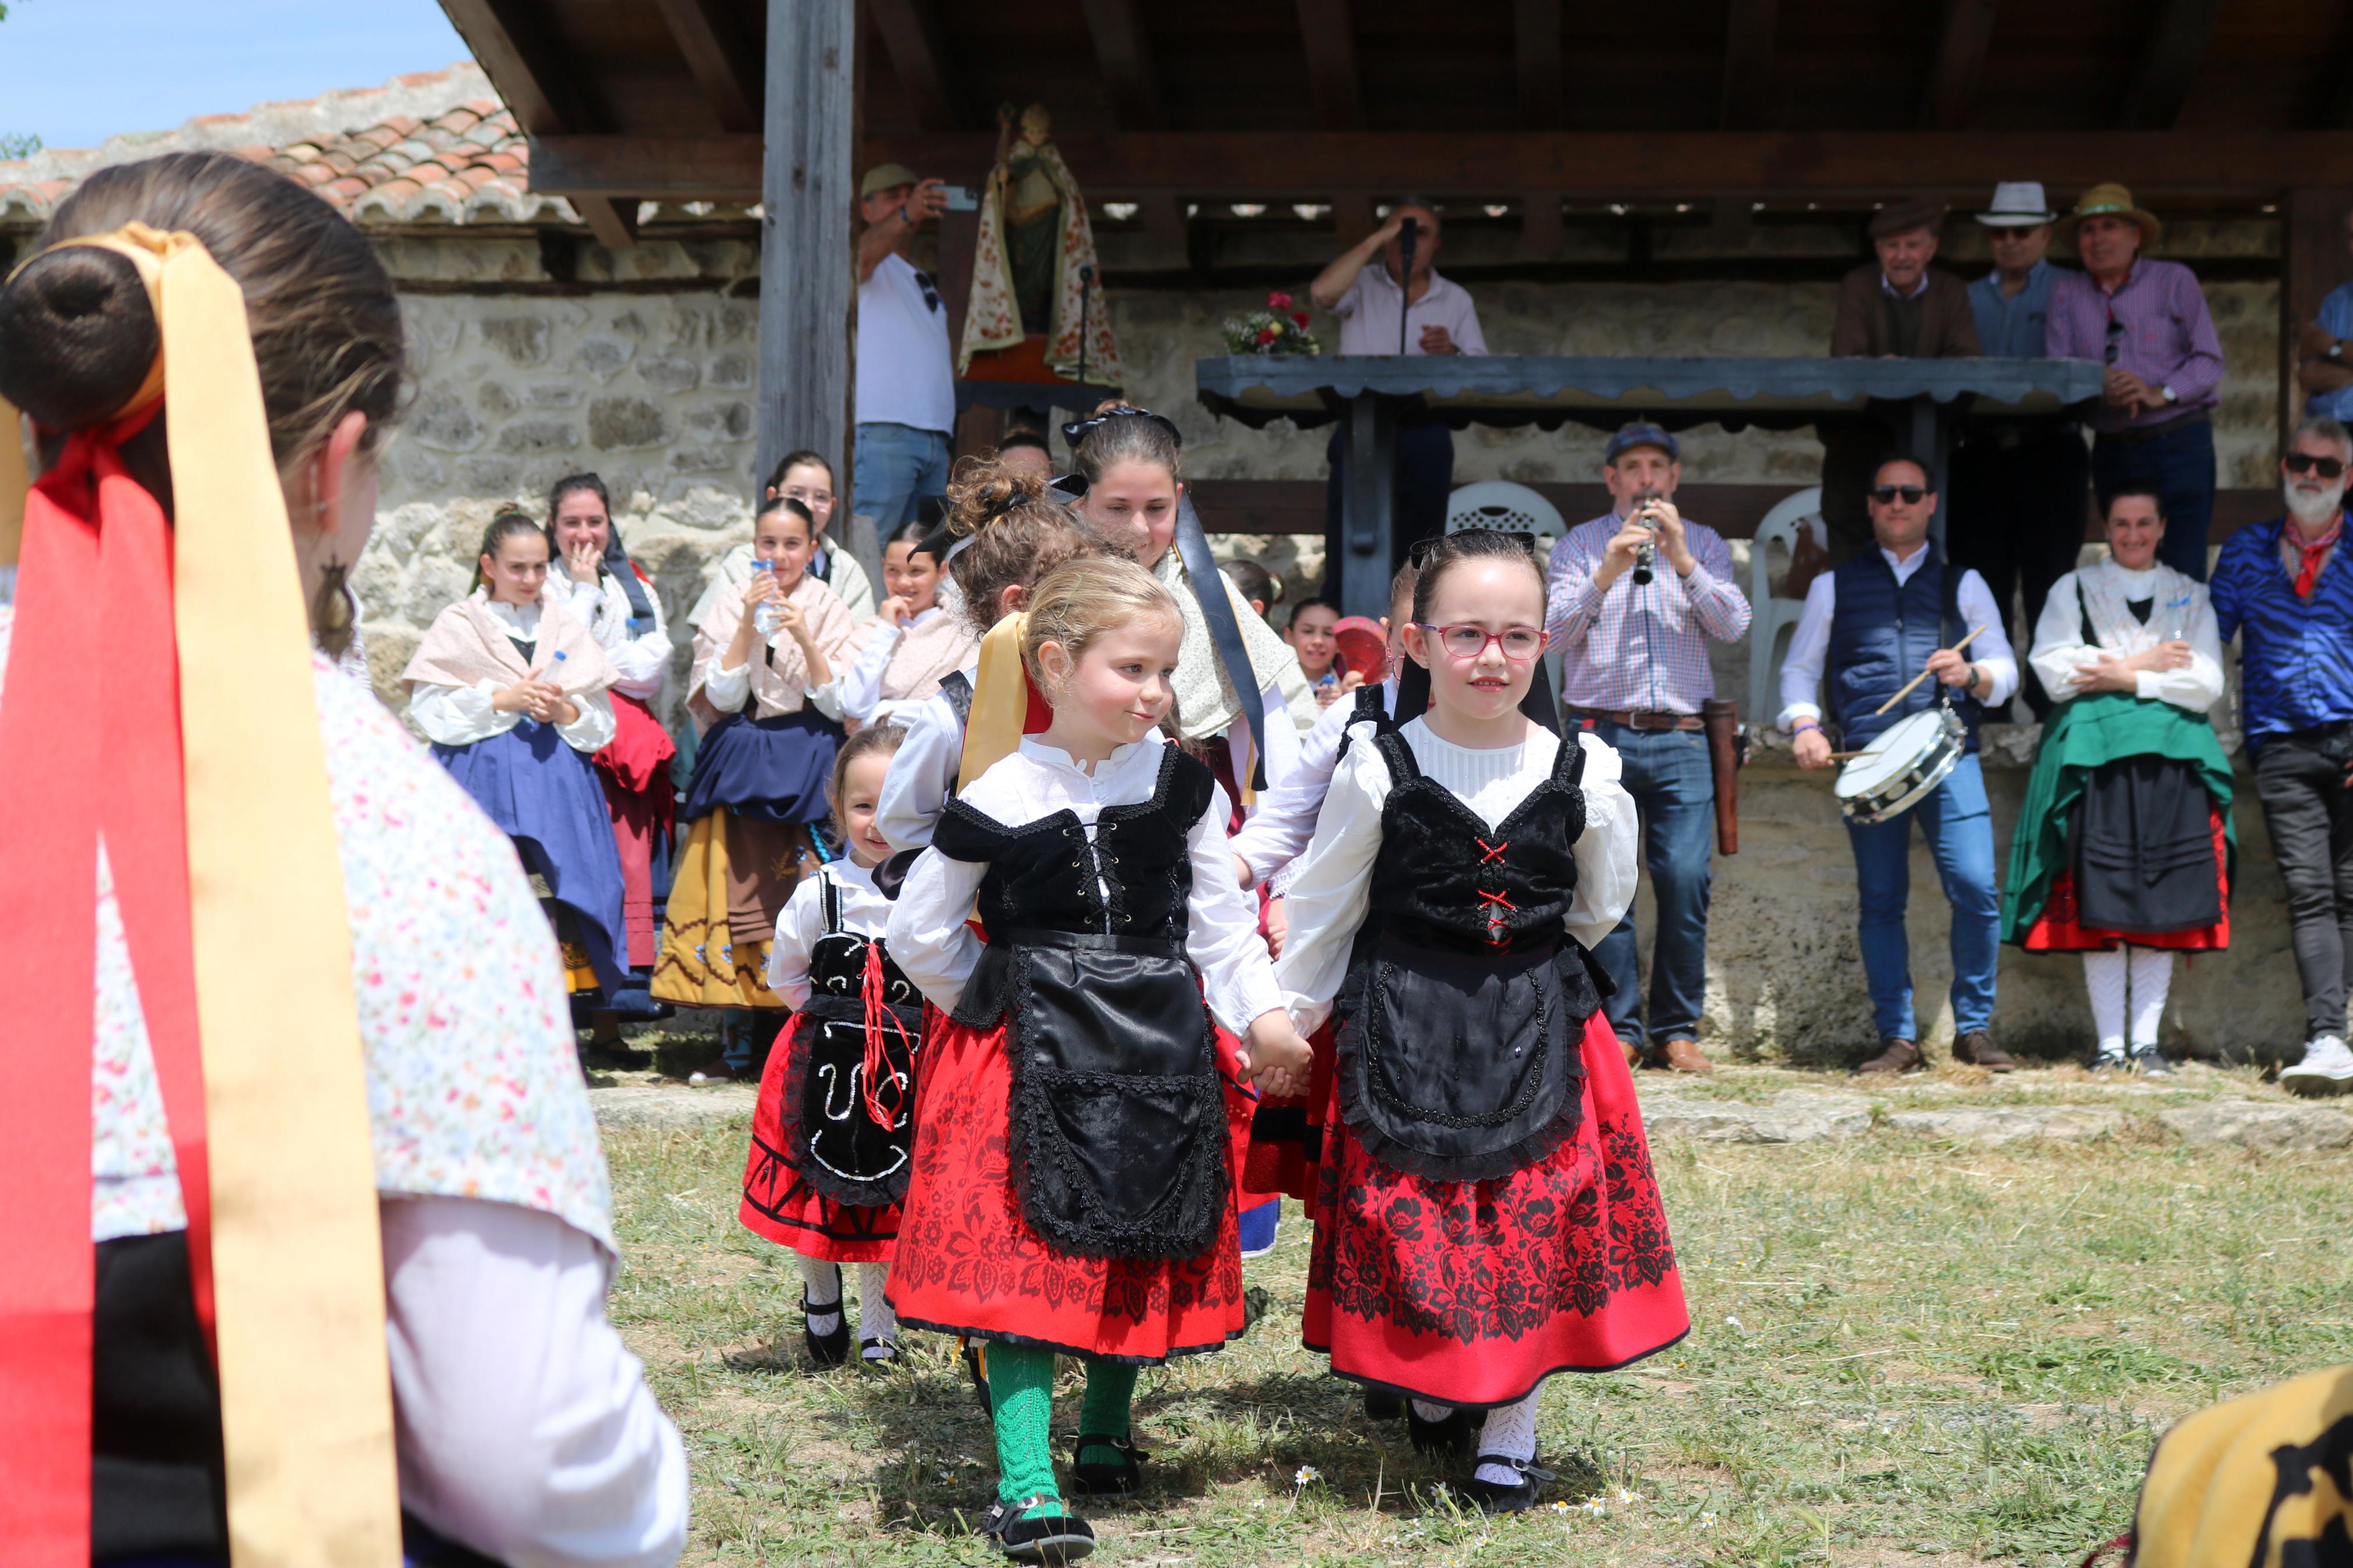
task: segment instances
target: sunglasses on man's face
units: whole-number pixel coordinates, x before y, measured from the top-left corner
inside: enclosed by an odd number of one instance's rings
[[[2343,460],[2331,457],[2320,457],[2306,453],[2291,451],[2284,458],[2284,465],[2291,473],[2301,474],[2311,472],[2325,479],[2335,479],[2346,473],[2346,465]]]
[[[1906,505],[1918,504],[1927,492],[1924,488],[1912,486],[1881,486],[1870,491],[1871,499],[1883,505],[1892,504],[1899,499]]]

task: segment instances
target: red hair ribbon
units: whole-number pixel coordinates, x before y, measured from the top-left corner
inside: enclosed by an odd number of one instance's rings
[[[886,1130],[896,1128],[899,1113],[905,1106],[905,1093],[884,1052],[884,1022],[897,1034],[912,1058],[915,1044],[885,1000],[885,984],[880,943],[868,941],[861,988],[864,1038],[864,1106],[871,1120]],[[892,1100],[886,1106],[878,1086],[889,1084]]]

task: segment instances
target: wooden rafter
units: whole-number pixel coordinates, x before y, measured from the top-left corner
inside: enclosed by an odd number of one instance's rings
[[[1137,0],[1083,0],[1084,16],[1109,95],[1115,124],[1123,131],[1159,131],[1168,129],[1166,109]]]
[[[2125,97],[2118,120],[2120,129],[2162,131],[2176,125],[2212,33],[2222,0],[2166,0],[2156,10],[2146,47]]]
[[[929,133],[961,129],[965,122],[954,83],[957,77],[950,62],[944,32],[934,0],[868,0],[893,68],[914,109],[919,125]]]
[[[1520,125],[1525,130],[1556,131],[1563,124],[1566,108],[1563,55],[1564,41],[1561,0],[1514,0],[1514,62]]]
[[[1999,0],[1946,0],[1923,100],[1920,125],[1923,130],[1957,130],[1964,127],[1974,104],[1994,28]]]
[[[722,132],[757,132],[761,123],[761,87],[750,68],[755,57],[712,0],[654,0]]]
[[[495,0],[449,0],[443,9],[515,115],[519,126],[530,136],[592,133],[598,120],[547,38],[511,5]],[[612,249],[635,244],[637,201],[635,193],[564,193],[596,240]]]
[[[1366,122],[1356,47],[1353,8],[1349,0],[1298,0],[1298,12],[1306,58],[1310,93],[1321,128],[1328,132],[1362,132]]]
[[[1729,0],[1722,68],[1718,123],[1725,130],[1751,130],[1762,125],[1775,39],[1778,0]]]

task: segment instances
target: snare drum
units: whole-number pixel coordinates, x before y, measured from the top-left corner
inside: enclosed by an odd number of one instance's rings
[[[1940,784],[1966,753],[1967,731],[1957,712],[1941,702],[1936,707],[1908,715],[1880,734],[1862,752],[1843,764],[1833,785],[1842,814],[1851,821],[1868,825],[1887,821],[1915,805]]]

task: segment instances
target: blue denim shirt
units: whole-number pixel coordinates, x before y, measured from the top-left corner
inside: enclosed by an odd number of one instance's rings
[[[2015,297],[2004,296],[1999,269],[1968,285],[1968,295],[1983,354],[1989,357],[2041,359],[2046,356],[2046,324],[2051,288],[2059,269],[2044,259],[2032,267],[2024,288]]]
[[[2317,324],[2335,338],[2353,340],[2353,282],[2337,287],[2325,297],[2316,317]],[[2334,392],[2316,394],[2307,398],[2306,417],[2328,416],[2341,421],[2353,420],[2353,384]]]

